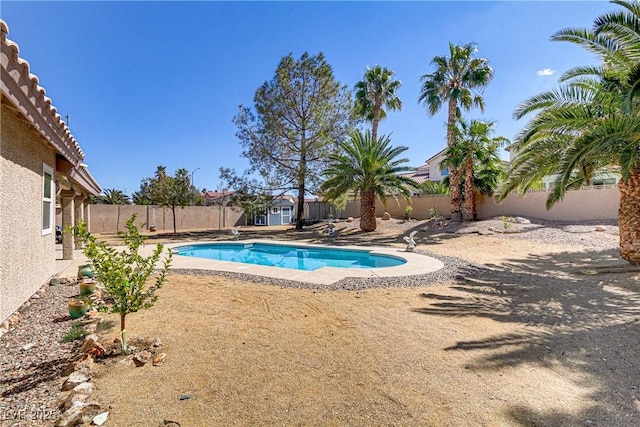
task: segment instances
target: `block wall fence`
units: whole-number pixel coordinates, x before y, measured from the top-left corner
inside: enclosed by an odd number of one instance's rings
[[[548,193],[544,191],[530,192],[523,197],[513,193],[508,196],[503,203],[497,204],[493,198],[484,196],[477,199],[478,219],[483,219],[502,216],[520,216],[555,221],[615,220],[618,216],[619,192],[616,186],[593,186],[567,192],[563,200],[547,210],[545,206]],[[172,213],[170,209],[156,206],[118,205],[98,205],[91,205],[91,218],[90,231],[96,233],[113,233],[119,230],[124,230],[125,222],[133,213],[137,213],[137,225],[146,229],[151,225],[155,225],[158,231],[173,231]],[[247,224],[244,212],[239,208],[215,206],[189,206],[184,208],[176,208],[176,226],[179,231],[204,229],[213,230],[221,230]],[[421,195],[411,198],[412,213],[411,218],[420,220],[431,218],[433,210],[444,217],[450,216],[451,208],[450,197],[446,195]],[[405,218],[407,202],[401,199],[388,198],[385,206],[378,200],[376,207],[376,216],[380,217],[385,212],[389,212],[393,218]],[[311,219],[326,219],[331,211],[328,204],[317,203],[307,204],[305,217]],[[343,211],[334,211],[337,218],[360,217],[360,200],[350,200]]]

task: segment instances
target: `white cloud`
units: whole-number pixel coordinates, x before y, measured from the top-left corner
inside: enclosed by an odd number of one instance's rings
[[[555,73],[555,70],[554,70],[548,68],[541,70],[537,71],[537,75],[540,76],[549,76]]]

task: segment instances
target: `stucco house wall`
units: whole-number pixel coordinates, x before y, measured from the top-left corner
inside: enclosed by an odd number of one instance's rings
[[[31,74],[28,62],[19,57],[18,45],[7,39],[8,28],[5,22],[0,20],[1,63],[0,178],[0,278],[0,322],[7,318],[56,273],[55,214],[56,195],[60,194],[63,207],[63,225],[74,225],[74,217],[88,216],[88,195],[100,193],[100,188],[83,163],[84,154],[40,85],[37,76]],[[51,175],[49,206],[49,227],[43,227],[45,163],[48,167],[47,176]],[[63,252],[67,259],[73,259],[73,250],[80,244],[68,235],[63,242]]]
[[[19,120],[17,116],[3,105],[1,112],[1,129],[2,141],[0,145],[0,208],[0,255],[2,259],[0,266],[0,319],[4,320],[8,316],[34,293],[51,275],[55,267],[55,232],[42,235],[42,212],[43,162],[55,168],[55,154],[43,144],[35,134],[27,129]]]

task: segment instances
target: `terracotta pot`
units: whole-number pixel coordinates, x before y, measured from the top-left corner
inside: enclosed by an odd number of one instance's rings
[[[71,319],[76,319],[81,317],[85,315],[88,310],[89,306],[87,303],[81,300],[73,300],[68,302],[68,309]]]

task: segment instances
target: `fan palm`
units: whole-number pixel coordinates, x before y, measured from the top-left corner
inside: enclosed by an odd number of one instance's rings
[[[528,189],[531,183],[545,175],[556,173],[560,176],[554,184],[547,201],[547,209],[562,198],[566,191],[590,181],[595,171],[613,165],[619,166],[622,178],[619,184],[620,197],[619,218],[621,257],[633,264],[640,264],[640,117],[637,93],[640,85],[640,6],[639,2],[613,1],[624,9],[597,17],[592,30],[571,28],[562,30],[552,36],[552,40],[574,42],[597,54],[601,60],[601,66],[577,67],[566,72],[561,78],[561,87],[533,97],[519,105],[514,114],[517,119],[531,113],[536,114],[517,136],[514,145],[518,155],[512,163],[504,186],[497,195],[502,201],[510,191],[517,189],[522,193]]]
[[[484,112],[484,100],[482,96],[483,90],[493,77],[493,70],[486,58],[476,58],[475,54],[477,50],[475,44],[457,45],[449,43],[449,56],[435,56],[431,63],[435,68],[435,72],[421,76],[422,86],[418,101],[422,103],[427,107],[429,115],[433,116],[447,103],[447,144],[450,148],[455,145],[454,132],[456,118],[460,116],[460,108],[467,110],[477,107]],[[451,184],[452,212],[454,217],[459,216],[461,209],[461,195],[458,188],[459,178],[459,171],[455,167],[450,169],[449,173]]]
[[[372,123],[372,139],[377,141],[378,128],[379,122],[386,117],[386,112],[384,108],[391,110],[401,110],[402,103],[396,92],[403,83],[399,80],[393,80],[394,71],[387,68],[376,65],[371,69],[367,67],[365,74],[362,80],[355,85],[356,93],[355,111],[357,116],[363,118]]]
[[[464,199],[463,220],[470,221],[474,219],[476,211],[474,190],[480,186],[478,172],[482,171],[483,183],[482,181],[483,192],[492,193],[491,182],[496,186],[501,170],[496,166],[502,164],[498,155],[498,149],[509,142],[507,138],[501,137],[492,137],[494,130],[495,122],[487,122],[476,120],[466,121],[460,117],[457,126],[454,130],[455,145],[447,148],[444,165],[458,170],[464,183],[463,190]],[[490,169],[494,172],[493,176],[487,173]],[[489,165],[493,168],[484,167],[480,165]]]
[[[376,198],[386,203],[386,198],[390,195],[396,198],[400,196],[408,200],[411,195],[411,189],[417,189],[418,185],[413,180],[398,174],[411,168],[401,165],[409,160],[405,158],[397,159],[400,154],[407,150],[407,147],[392,147],[388,136],[382,136],[374,141],[370,131],[363,133],[358,130],[352,133],[349,141],[340,144],[341,152],[330,156],[330,166],[323,172],[327,179],[322,186],[326,200],[330,202],[338,199],[345,194],[352,193],[361,197],[361,215],[360,226],[363,231],[375,231],[376,227],[375,208]]]

